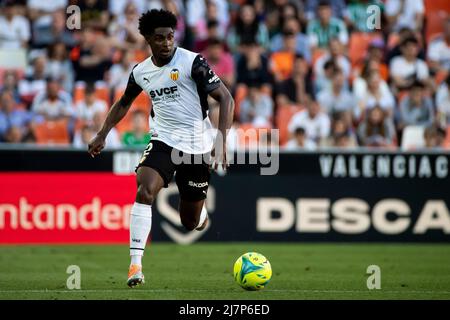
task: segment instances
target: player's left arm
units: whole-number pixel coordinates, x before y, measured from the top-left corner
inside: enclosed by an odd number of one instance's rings
[[[197,55],[192,66],[192,77],[196,83],[198,88],[209,95],[217,101],[219,102],[220,111],[219,112],[219,132],[217,135],[215,145],[214,147],[215,159],[214,169],[217,169],[219,163],[221,163],[224,170],[226,170],[227,165],[226,152],[226,142],[227,132],[230,128],[233,120],[234,106],[234,101],[232,96],[226,87],[210,67],[205,58],[200,55]]]
[[[232,96],[224,84],[221,82],[219,87],[208,94],[219,102],[219,120],[218,129],[220,133],[216,135],[215,150],[215,154],[216,162],[214,165],[214,169],[217,169],[218,163],[221,163],[225,171],[228,165],[226,157],[226,141],[227,133],[231,126],[233,121],[234,105],[234,100]]]

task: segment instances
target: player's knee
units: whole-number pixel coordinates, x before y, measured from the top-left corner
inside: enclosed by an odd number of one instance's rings
[[[189,231],[191,231],[195,229],[198,225],[199,221],[197,218],[193,217],[189,217],[189,218],[181,216],[181,221],[184,227]]]
[[[142,185],[141,184],[138,188],[136,197],[136,201],[140,203],[144,203],[150,205],[153,203],[155,196],[153,191],[151,187]]]

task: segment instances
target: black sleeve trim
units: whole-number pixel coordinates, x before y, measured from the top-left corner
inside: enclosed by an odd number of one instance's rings
[[[206,60],[203,56],[199,54],[194,60],[192,66],[191,75],[200,90],[204,92],[209,93],[219,87],[221,82],[220,79],[210,67]]]
[[[136,64],[133,68],[130,74],[125,92],[124,94],[127,96],[135,97],[141,93],[143,89],[138,85],[134,77],[133,71],[137,66],[139,64]]]

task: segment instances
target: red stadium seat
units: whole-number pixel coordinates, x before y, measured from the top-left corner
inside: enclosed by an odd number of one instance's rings
[[[450,125],[448,125],[446,131],[446,136],[443,144],[444,148],[449,149],[450,149]]]
[[[64,120],[47,121],[37,124],[33,125],[33,132],[36,138],[36,142],[39,144],[70,144],[70,139],[68,129],[68,121],[64,119]]]
[[[239,148],[251,149],[257,147],[259,142],[264,134],[267,134],[271,128],[265,127],[255,127],[250,123],[244,123],[239,126],[238,131],[238,142]]]
[[[354,66],[361,62],[365,57],[367,53],[368,47],[371,41],[382,37],[377,33],[371,33],[353,32],[350,37],[348,53],[352,66]]]
[[[289,105],[285,106],[279,106],[277,111],[276,118],[276,125],[279,130],[280,145],[282,146],[283,145],[287,142],[289,138],[288,125],[293,115],[298,112],[304,109],[303,108],[303,107],[296,105]]]
[[[146,116],[150,116],[151,108],[152,108],[152,104],[150,99],[145,92],[141,92],[132,104],[130,109],[122,120],[117,124],[116,129],[121,133],[125,132],[131,129],[132,113],[136,110],[140,110],[144,112]],[[115,92],[115,101],[117,101],[122,95],[124,91],[123,89],[117,89]]]
[[[449,12],[450,12],[450,2],[447,0],[425,0],[425,10],[426,12],[442,10]]]
[[[108,106],[110,103],[110,99],[109,95],[110,93],[108,87],[104,86],[100,86],[95,88],[96,99],[103,100]],[[85,98],[85,89],[84,85],[76,85],[74,91],[74,103],[81,101]]]
[[[235,111],[235,115],[239,120],[240,110],[240,105],[247,95],[248,89],[246,85],[244,84],[239,84],[236,88],[234,100],[235,100],[235,108],[234,113]]]
[[[440,10],[427,11],[426,14],[426,40],[428,44],[429,44],[432,38],[439,34],[443,32],[443,25],[445,21],[449,16],[450,9],[449,7],[448,11]]]

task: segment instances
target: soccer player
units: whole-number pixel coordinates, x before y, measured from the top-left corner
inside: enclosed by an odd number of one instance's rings
[[[135,98],[144,90],[152,98],[151,125],[152,137],[136,169],[138,188],[130,219],[130,248],[131,262],[128,275],[127,286],[132,287],[145,282],[142,271],[142,258],[152,222],[152,204],[161,188],[167,187],[176,172],[175,179],[180,193],[179,210],[182,223],[187,230],[203,230],[209,221],[204,204],[210,178],[210,171],[221,166],[225,171],[227,166],[226,151],[226,132],[231,127],[234,109],[234,102],[230,93],[202,56],[174,45],[174,32],[177,22],[176,16],[168,11],[154,9],[143,14],[139,20],[139,30],[151,48],[152,56],[135,66],[131,72],[125,92],[120,99],[113,104],[101,129],[88,145],[88,153],[94,158],[104,147],[107,134],[126,114]],[[208,108],[207,99],[208,94],[220,104],[218,132],[215,137],[207,112]]]

